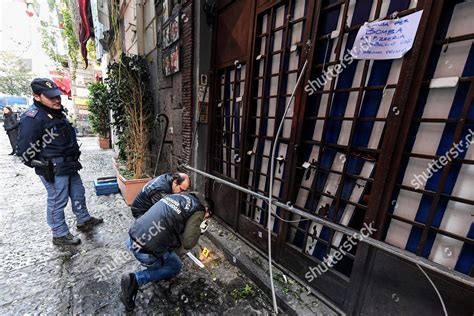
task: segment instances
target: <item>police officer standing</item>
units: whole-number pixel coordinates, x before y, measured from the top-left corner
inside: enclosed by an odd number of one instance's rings
[[[62,94],[55,83],[49,79],[43,78],[35,78],[31,84],[34,100],[34,104],[21,116],[16,152],[25,165],[33,167],[43,183],[47,191],[47,221],[52,231],[54,245],[77,245],[82,241],[71,234],[65,220],[64,210],[70,197],[72,205],[72,210],[76,217],[78,230],[87,230],[98,224],[103,223],[103,219],[91,217],[86,206],[85,191],[81,178],[78,172],[82,167],[79,161],[80,152],[76,137],[75,131],[63,113],[60,95]]]

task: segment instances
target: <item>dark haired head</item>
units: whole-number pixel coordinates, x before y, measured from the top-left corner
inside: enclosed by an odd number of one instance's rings
[[[3,108],[4,113],[6,109],[7,110],[8,110],[9,113],[6,115],[9,115],[13,113],[13,111],[11,107],[7,106]]]
[[[189,180],[189,176],[185,173],[174,173],[172,176],[172,181],[175,181],[176,179],[177,184],[182,184],[185,180]]]
[[[190,180],[188,175],[184,173],[174,173],[171,178],[171,184],[173,193],[177,193],[188,190],[190,184]]]

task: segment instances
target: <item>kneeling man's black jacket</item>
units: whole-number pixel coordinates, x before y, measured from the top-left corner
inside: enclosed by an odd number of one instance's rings
[[[180,248],[182,244],[186,249],[192,248],[198,241],[200,234],[199,226],[204,217],[204,207],[196,196],[190,193],[180,193],[168,195],[155,204],[142,216],[137,220],[128,233],[132,239],[143,251],[151,253],[157,257],[161,257],[166,252],[173,249]],[[183,243],[181,240],[181,235],[183,235]]]

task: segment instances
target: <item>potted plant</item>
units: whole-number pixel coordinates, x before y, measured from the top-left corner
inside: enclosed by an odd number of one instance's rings
[[[117,173],[118,185],[126,202],[129,206],[143,186],[151,179],[148,175],[150,134],[153,122],[153,103],[152,94],[148,86],[150,76],[145,59],[140,56],[128,56],[122,54],[120,60],[109,65],[107,71],[108,76],[105,80],[110,96],[108,100],[108,106],[112,111],[113,122],[118,138],[117,145],[119,150],[117,159],[114,159],[114,167]]]
[[[94,133],[98,134],[99,138],[99,144],[101,149],[110,149],[110,121],[109,117],[110,110],[108,100],[109,102],[110,94],[106,85],[100,81],[99,81],[88,84],[89,95],[88,106],[89,114],[88,118],[92,129]]]

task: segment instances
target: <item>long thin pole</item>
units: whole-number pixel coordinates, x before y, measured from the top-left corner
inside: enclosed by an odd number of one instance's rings
[[[274,311],[278,314],[278,310],[274,286],[273,279],[271,248],[271,235],[272,229],[271,224],[272,202],[273,189],[274,169],[275,158],[276,150],[279,138],[288,112],[292,102],[293,102],[295,93],[298,86],[301,80],[302,79],[308,63],[308,59],[306,59],[293,90],[290,98],[287,104],[276,134],[273,141],[272,148],[272,152],[270,158],[270,171],[268,201],[268,216],[267,220],[268,242],[268,249],[269,271]]]
[[[422,266],[462,284],[472,287],[474,287],[474,281],[469,277],[454,270],[450,270],[439,264],[414,254],[405,250],[375,239],[368,237],[360,241],[366,243],[376,248],[405,260]],[[291,207],[278,201],[272,201],[272,204],[280,208],[335,230],[349,236],[360,233],[360,232],[342,225],[330,221],[326,219],[304,211],[292,206]],[[225,180],[200,170],[186,165],[182,165],[186,169],[211,179],[219,183],[227,185],[233,188],[250,195],[268,202],[268,198],[267,197]]]

